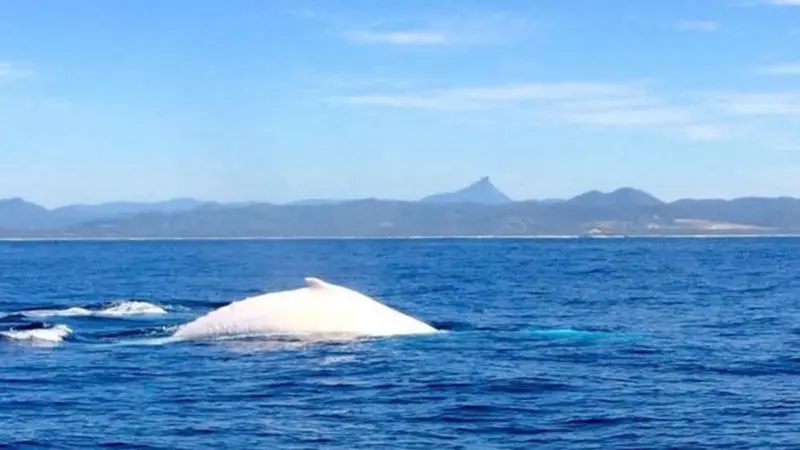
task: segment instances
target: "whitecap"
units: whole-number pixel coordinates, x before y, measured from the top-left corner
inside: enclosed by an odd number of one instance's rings
[[[47,309],[23,311],[12,314],[18,314],[29,318],[52,317],[73,317],[88,316],[93,314],[93,312],[85,308],[79,307],[72,307],[60,310],[56,309]]]
[[[54,317],[86,317],[90,316],[111,317],[119,317],[143,315],[159,315],[168,314],[165,309],[157,305],[148,302],[140,301],[121,301],[113,304],[102,309],[92,310],[81,307],[72,307],[64,309],[48,309],[21,311],[9,314],[18,314],[22,316],[31,318]]]
[[[68,326],[59,324],[51,327],[45,328],[18,330],[9,330],[0,332],[0,336],[8,340],[23,341],[35,341],[53,343],[61,342],[73,332]]]
[[[163,308],[154,304],[142,301],[125,301],[116,304],[97,312],[96,315],[105,316],[122,316],[145,315],[158,315],[167,314],[167,311]]]

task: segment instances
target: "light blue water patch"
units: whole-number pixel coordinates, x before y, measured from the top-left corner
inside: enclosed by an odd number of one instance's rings
[[[532,329],[528,331],[533,335],[545,339],[557,339],[580,340],[619,339],[629,340],[637,338],[639,336],[628,333],[622,333],[599,331],[576,330],[569,328],[561,329]]]
[[[180,340],[171,336],[164,336],[166,337],[147,338],[127,340],[118,341],[111,345],[118,346],[158,346],[181,342]]]

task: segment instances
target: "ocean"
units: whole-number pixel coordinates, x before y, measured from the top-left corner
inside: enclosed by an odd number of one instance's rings
[[[0,448],[229,449],[495,449],[800,449],[800,239],[789,238],[633,239],[225,240],[0,242]],[[318,342],[257,337],[176,343],[164,340],[176,326],[230,302],[267,291],[300,287],[308,275],[353,288],[446,331],[433,335]]]

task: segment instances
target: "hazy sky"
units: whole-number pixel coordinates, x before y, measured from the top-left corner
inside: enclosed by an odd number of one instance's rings
[[[20,196],[47,205],[114,200],[148,200],[190,196],[213,200],[286,200],[310,197],[386,197],[408,199],[455,188],[487,174],[513,198],[564,197],[590,189],[610,190],[620,186],[637,186],[667,200],[683,196],[800,195],[800,0],[495,0],[316,1],[218,0],[54,1],[0,0],[0,197]]]

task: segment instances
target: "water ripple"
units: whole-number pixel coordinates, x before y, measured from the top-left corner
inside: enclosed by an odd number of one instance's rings
[[[74,332],[57,345],[44,347],[0,339],[0,447],[159,449],[229,448],[333,449],[528,448],[547,449],[796,448],[798,440],[800,373],[800,239],[679,240],[632,239],[626,240],[196,241],[146,242],[0,243],[0,332],[45,330],[62,323]],[[320,276],[363,290],[448,332],[432,337],[319,342],[270,337],[175,343],[166,340],[175,326],[209,310],[256,293],[298,286],[306,275]],[[112,307],[108,299],[143,299],[164,313],[138,314],[150,307],[134,304],[120,317],[93,313]]]

